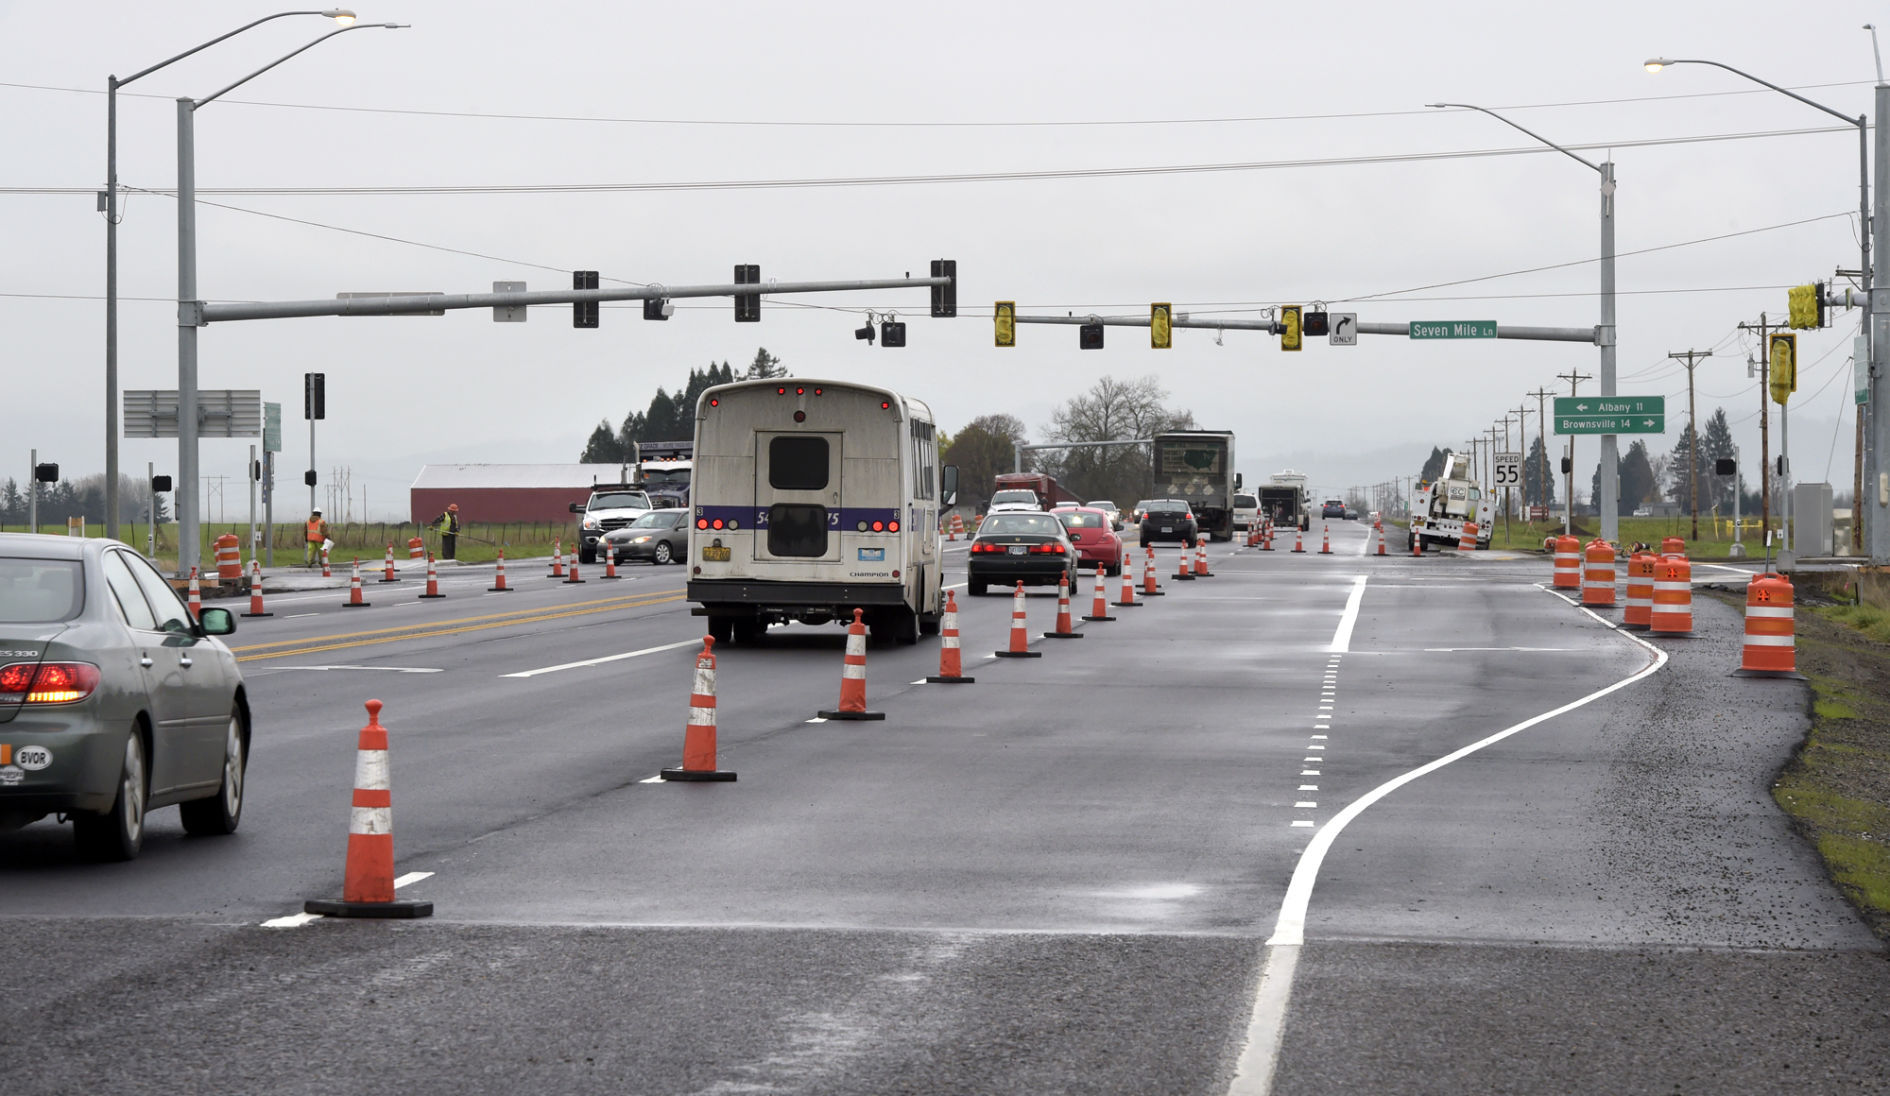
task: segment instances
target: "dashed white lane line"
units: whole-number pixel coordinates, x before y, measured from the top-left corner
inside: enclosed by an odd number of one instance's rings
[[[1303,784],[1298,787],[1298,791],[1319,791],[1319,785],[1308,784]]]
[[[651,777],[638,781],[639,784],[655,784],[664,782],[660,773]]]
[[[1307,776],[1321,776],[1322,774],[1320,770],[1302,770],[1300,774],[1302,777]]]
[[[1317,803],[1313,801],[1299,801],[1294,804],[1295,809],[1317,809]]]
[[[322,915],[305,912],[266,920],[259,925],[265,928],[297,928],[323,919]],[[431,877],[436,873],[428,871],[418,871],[404,874],[394,879],[393,886],[397,889]]]
[[[575,668],[588,667],[701,644],[700,637],[633,651],[502,675],[505,678],[528,678]]]
[[[1315,822],[1311,820],[1295,820],[1290,823],[1292,828],[1310,828],[1314,826]]]

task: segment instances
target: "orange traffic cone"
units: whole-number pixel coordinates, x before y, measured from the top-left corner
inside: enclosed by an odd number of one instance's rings
[[[606,566],[605,574],[601,577],[605,580],[620,580],[622,576],[617,573],[617,548],[606,543],[602,545]]]
[[[348,600],[344,603],[344,607],[368,607],[371,603],[364,601],[360,572],[360,565],[358,558],[353,561],[353,567],[350,582],[350,591]]]
[[[250,605],[250,611],[241,615],[246,618],[267,617],[275,615],[264,610],[263,579],[260,564],[252,558],[251,570]]]
[[[390,583],[399,581],[395,568],[393,546],[390,542],[386,548],[386,553],[383,576],[379,581],[383,583]]]
[[[423,599],[437,599],[446,596],[439,592],[436,564],[434,557],[428,552],[427,557],[427,571],[425,592],[419,596]]]
[[[197,567],[193,566],[189,575],[187,606],[193,619],[200,620],[202,611],[202,602],[200,584]]]
[[[1144,597],[1165,596],[1165,592],[1159,588],[1155,561],[1152,547],[1145,547],[1145,557],[1143,593]]]
[[[1262,551],[1273,551],[1274,528],[1270,521],[1263,529],[1261,543],[1260,547]]]
[[[561,539],[554,542],[554,554],[549,577],[562,579],[565,575],[562,552],[562,544]]]
[[[500,548],[497,554],[495,584],[488,592],[512,592],[512,588],[507,586],[505,572],[505,561],[503,548]]]
[[[1332,554],[1329,535],[1329,524],[1322,524],[1322,546],[1318,554]]]
[[[1135,599],[1134,567],[1132,558],[1125,546],[1121,563],[1119,568],[1122,580],[1120,598],[1114,605],[1121,608],[1142,607]]]
[[[1376,542],[1376,555],[1382,557],[1387,555],[1385,538],[1383,528],[1381,524],[1374,525],[1374,534]]]
[[[1025,597],[1024,587],[1021,581],[1016,584],[1013,605],[1012,623],[1009,648],[995,652],[996,656],[1002,658],[1042,658],[1042,653],[1028,650]]]
[[[1194,576],[1191,572],[1189,560],[1188,547],[1184,542],[1179,556],[1177,572],[1173,576],[1174,580],[1187,581],[1193,580]]]
[[[1197,537],[1196,544],[1196,552],[1194,577],[1215,577],[1209,569],[1206,546],[1207,542],[1207,537]]]
[[[1105,585],[1105,567],[1099,563],[1097,567],[1091,614],[1085,615],[1083,620],[1093,622],[1108,622],[1116,619],[1107,613],[1108,606]]]
[[[939,674],[925,679],[928,683],[961,684],[973,683],[975,678],[963,674],[955,595],[954,591],[947,591],[947,600],[942,620]]]
[[[734,782],[737,778],[736,772],[717,769],[716,741],[715,657],[712,652],[713,638],[704,636],[704,645],[698,656],[685,736],[683,765],[679,768],[665,768],[659,772],[663,781],[708,782]]]
[[[1302,554],[1304,553],[1303,542],[1303,531],[1296,528],[1295,533],[1295,543],[1292,552]]]
[[[394,851],[391,823],[391,787],[389,777],[387,729],[377,722],[383,702],[372,698],[365,703],[370,722],[359,731],[355,777],[344,878],[343,897],[340,901],[315,899],[305,902],[306,913],[351,918],[416,918],[430,916],[434,910],[431,900],[395,900]]]
[[[866,666],[866,630],[863,620],[863,611],[855,608],[852,622],[848,629],[838,709],[818,711],[817,715],[822,719],[864,721],[885,719],[884,713],[866,710],[865,670]]]
[[[569,575],[565,580],[565,584],[581,584],[585,582],[579,575],[579,557],[574,555],[571,560],[569,566]]]
[[[1423,554],[1423,543],[1422,536],[1417,532],[1415,528],[1412,528],[1409,533],[1411,544],[1411,553],[1413,557],[1421,557]]]
[[[324,548],[320,550],[322,573],[322,577],[327,578],[332,577],[328,550]]]
[[[1069,586],[1067,575],[1059,577],[1058,592],[1058,612],[1054,631],[1042,633],[1045,638],[1057,638],[1062,639],[1083,638],[1083,634],[1074,632],[1069,601]]]

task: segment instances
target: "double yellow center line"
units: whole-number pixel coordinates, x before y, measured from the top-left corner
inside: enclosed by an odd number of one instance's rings
[[[575,607],[557,607],[492,614],[401,627],[385,628],[231,647],[239,662],[296,656],[361,646],[451,635],[600,613],[621,611],[683,600],[681,591],[664,594],[630,595],[584,602]]]

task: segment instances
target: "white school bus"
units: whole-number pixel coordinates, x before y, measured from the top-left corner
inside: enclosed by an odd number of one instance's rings
[[[940,469],[932,414],[925,404],[886,389],[845,382],[793,378],[742,382],[707,389],[697,403],[687,596],[717,642],[757,643],[774,623],[848,623],[858,607],[876,637],[910,643],[939,631],[945,598],[937,516],[955,493],[955,469]]]

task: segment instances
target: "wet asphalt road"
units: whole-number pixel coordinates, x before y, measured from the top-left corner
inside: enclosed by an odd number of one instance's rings
[[[563,585],[515,562],[512,595],[486,595],[490,570],[446,574],[443,601],[417,601],[418,582],[367,587],[373,609],[341,611],[339,591],[286,594],[235,636],[258,712],[246,817],[235,839],[185,840],[171,810],[157,814],[141,860],[107,868],[73,861],[65,829],[46,822],[0,838],[0,925],[13,956],[0,1032],[9,1092],[136,1091],[325,1092],[379,1086],[454,1092],[1199,1092],[1256,1091],[1265,1077],[1235,1076],[1269,939],[1301,851],[1342,808],[1392,777],[1648,667],[1650,652],[1538,588],[1543,560],[1369,557],[1360,525],[1336,523],[1333,556],[1215,549],[1215,579],[1172,583],[1173,550],[1159,552],[1166,596],[1067,641],[1034,639],[1041,660],[988,660],[1007,638],[1009,598],[961,598],[968,687],[912,684],[936,669],[936,645],[870,650],[868,699],[885,723],[807,723],[838,697],[840,629],[781,630],[764,648],[719,650],[720,761],[738,783],[688,786],[645,783],[679,758],[696,623],[681,598],[682,569],[627,568],[625,581]],[[1725,677],[1737,661],[1737,617],[1702,599],[1695,639],[1662,641],[1672,660],[1651,677],[1404,785],[1345,825],[1317,875],[1271,1088],[1278,1092],[1878,1091],[1890,1071],[1884,958],[1765,796],[1767,781],[1803,731],[1802,685]],[[437,903],[430,922],[258,927],[339,890],[354,739],[371,695],[391,730],[398,871],[433,873],[401,891]],[[1332,650],[1359,576],[1367,580],[1344,651]],[[1054,596],[1029,598],[1032,637],[1053,623]]]

